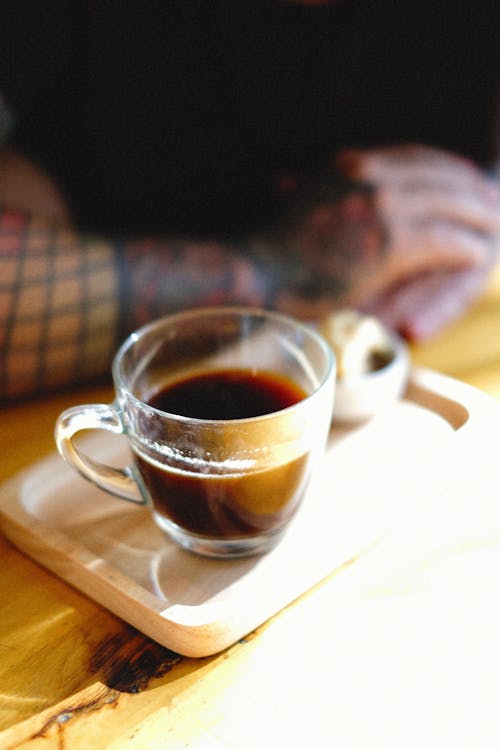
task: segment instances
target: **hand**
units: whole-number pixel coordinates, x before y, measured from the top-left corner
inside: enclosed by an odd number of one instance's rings
[[[378,315],[385,323],[414,339],[426,338],[463,313],[482,291],[498,255],[500,228],[500,187],[466,159],[439,150],[417,145],[409,145],[375,150],[350,150],[340,153],[335,161],[338,168],[351,180],[372,184],[375,207],[386,232],[386,247],[375,265],[361,262],[357,270],[357,281],[353,280],[349,301],[354,305]]]

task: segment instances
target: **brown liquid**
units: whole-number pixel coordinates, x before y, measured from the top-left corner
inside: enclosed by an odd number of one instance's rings
[[[280,526],[292,515],[303,495],[308,463],[308,453],[271,468],[224,476],[187,473],[174,466],[154,464],[138,454],[136,460],[157,512],[182,528],[193,533],[209,537],[234,538],[258,534]],[[305,398],[305,392],[290,380],[275,374],[248,370],[224,370],[187,378],[167,386],[152,397],[149,402],[153,406],[169,413],[202,419],[232,420],[264,415],[290,406]]]
[[[179,380],[159,391],[149,399],[149,403],[156,408],[169,413],[199,419],[224,420],[249,418],[271,413],[290,406],[302,400],[306,395],[303,389],[287,378],[271,372],[262,372],[243,369],[229,369],[199,374]]]

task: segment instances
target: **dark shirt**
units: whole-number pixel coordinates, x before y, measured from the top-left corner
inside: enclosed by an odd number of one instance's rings
[[[239,235],[272,217],[278,209],[275,186],[278,176],[292,174],[309,175],[326,165],[329,154],[342,146],[418,141],[464,153],[486,167],[498,157],[497,98],[500,67],[500,3],[468,0],[459,4],[441,0],[344,1],[328,6],[301,6],[276,0],[168,0],[164,3],[107,1],[100,3],[62,2],[38,3],[4,0],[0,12],[1,90],[17,119],[12,144],[44,166],[60,183],[82,228],[123,234],[164,232],[197,235]]]

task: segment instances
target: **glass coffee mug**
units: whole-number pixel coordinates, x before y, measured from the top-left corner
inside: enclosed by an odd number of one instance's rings
[[[233,557],[267,552],[277,543],[302,501],[314,466],[324,451],[332,414],[335,383],[335,360],[332,350],[317,332],[287,316],[253,308],[217,307],[191,310],[154,321],[128,336],[116,354],[112,369],[116,395],[115,403],[74,406],[60,415],[54,432],[59,453],[83,476],[111,494],[149,507],[158,526],[181,546],[199,554],[217,557]],[[81,452],[74,439],[77,432],[91,429],[105,430],[126,435],[132,456],[131,463],[123,468],[110,467]]]

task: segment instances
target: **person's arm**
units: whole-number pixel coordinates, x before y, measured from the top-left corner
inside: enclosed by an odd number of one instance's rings
[[[332,307],[344,282],[344,271],[328,281],[288,248],[272,244],[263,236],[241,239],[233,244],[168,237],[136,239],[83,236],[71,226],[71,216],[57,187],[49,177],[19,154],[4,150],[0,155],[0,199],[6,206],[0,213],[0,403],[108,375],[113,354],[121,341],[133,330],[156,317],[178,310],[201,305],[232,304],[273,307],[307,319],[316,319]],[[339,224],[358,234],[362,246],[364,228],[357,211],[352,213],[354,195],[338,194],[334,202]],[[372,229],[378,234],[377,221],[362,190],[359,194]]]
[[[376,186],[374,198],[377,212],[387,231],[387,255],[376,277],[375,285],[369,279],[359,303],[362,308],[379,316],[387,325],[398,330],[410,339],[426,339],[463,314],[482,292],[488,280],[492,267],[498,262],[500,247],[500,181],[461,155],[418,144],[406,144],[378,149],[348,150],[337,156],[337,164],[349,178]]]
[[[0,216],[0,401],[86,380],[107,373],[116,347],[130,331],[155,317],[186,307],[216,304],[247,304],[271,307],[308,320],[318,320],[336,307],[350,306],[374,311],[389,324],[410,336],[429,336],[464,310],[477,295],[496,256],[496,243],[500,229],[500,191],[477,168],[430,149],[404,150],[351,153],[343,171],[351,180],[338,179],[338,172],[327,172],[322,179],[297,191],[276,226],[233,244],[168,238],[121,241],[80,236],[69,228],[18,212],[6,211]]]
[[[111,353],[117,343],[118,309],[118,281],[112,246],[108,243],[82,239],[72,232],[39,218],[29,218],[18,211],[4,210],[0,215],[0,402],[74,383],[83,382],[103,373],[109,366]]]
[[[427,339],[463,313],[483,290],[493,265],[498,262],[500,231],[500,183],[470,161],[455,154],[415,143],[374,149],[349,149],[334,156],[331,169],[312,183],[298,189],[287,215],[272,235],[266,235],[274,254],[280,249],[303,268],[310,285],[310,297],[315,299],[318,315],[329,306],[349,306],[375,314],[391,328],[398,330],[410,339]],[[297,294],[286,304],[287,294],[296,291],[292,278],[277,297],[282,308],[297,309]],[[304,314],[313,310],[305,304]]]
[[[305,260],[307,254],[276,242],[271,235],[245,239],[234,244],[178,238],[115,239],[84,236],[64,224],[17,210],[6,209],[0,213],[0,402],[90,380],[109,373],[112,356],[119,344],[131,331],[157,317],[179,310],[202,305],[239,304],[274,308],[307,320],[316,320],[333,308],[352,284],[352,270],[365,255],[376,268],[378,255],[383,252],[383,236],[368,192],[361,186],[337,193],[332,209],[336,216],[336,246],[340,255],[341,244],[345,244],[345,260],[329,278],[317,271],[314,257]]]
[[[72,384],[82,383],[108,373],[113,353],[123,338],[134,329],[155,317],[192,306],[235,303],[257,305],[264,304],[266,282],[261,272],[261,268],[223,244],[183,240],[153,239],[122,241],[79,235],[72,230],[16,211],[4,210],[0,216],[0,400],[4,401]]]

